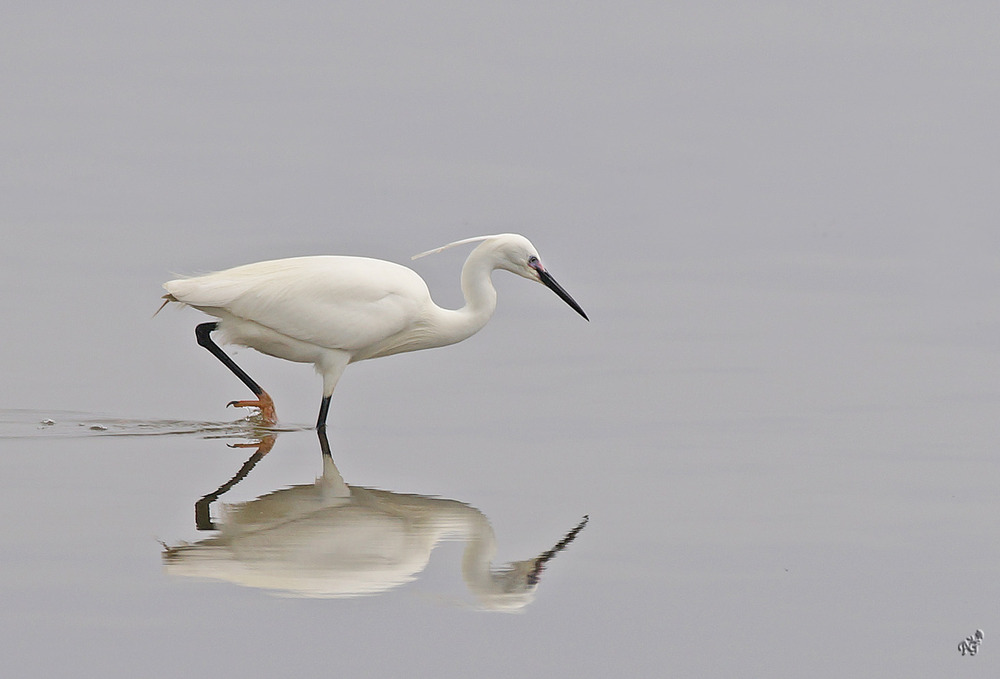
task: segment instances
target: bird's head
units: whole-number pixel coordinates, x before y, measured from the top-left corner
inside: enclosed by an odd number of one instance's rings
[[[481,243],[470,256],[469,261],[477,257],[486,259],[486,263],[491,263],[493,269],[503,269],[524,277],[541,283],[553,291],[584,318],[589,321],[588,316],[569,294],[560,286],[542,264],[537,251],[528,239],[518,234],[500,234],[488,236],[481,236],[460,240],[432,250],[415,255],[411,259],[415,259],[456,246],[476,242]]]
[[[503,269],[532,280],[540,281],[537,267],[541,267],[539,254],[531,242],[526,238],[517,234],[501,234],[486,240],[481,247],[491,250],[495,268]]]
[[[493,244],[495,248],[496,267],[506,270],[521,276],[541,283],[553,291],[584,318],[589,321],[588,317],[581,307],[573,299],[555,280],[543,265],[536,249],[528,239],[517,234],[503,234],[493,237],[497,241]],[[491,242],[487,241],[484,246]]]

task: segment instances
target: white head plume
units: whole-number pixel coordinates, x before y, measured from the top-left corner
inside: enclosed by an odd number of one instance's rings
[[[412,256],[411,261],[431,254],[435,254],[452,247],[482,241],[496,237],[496,235],[487,235],[468,238],[456,241],[437,248],[426,251]]]

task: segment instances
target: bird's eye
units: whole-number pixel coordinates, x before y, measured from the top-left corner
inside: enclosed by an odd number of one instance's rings
[[[529,266],[533,267],[538,265],[539,261],[537,257],[535,256],[530,256],[527,262]]]

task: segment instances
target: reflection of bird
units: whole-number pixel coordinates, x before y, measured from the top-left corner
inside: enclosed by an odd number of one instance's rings
[[[225,581],[294,596],[336,598],[380,593],[410,582],[427,566],[434,547],[443,540],[456,539],[466,542],[461,568],[464,581],[482,607],[492,610],[519,610],[533,600],[542,570],[557,552],[564,550],[586,524],[586,518],[551,549],[533,558],[496,568],[491,564],[497,548],[494,531],[486,517],[477,509],[458,501],[346,485],[336,467],[323,438],[323,475],[313,484],[286,487],[245,503],[227,505],[218,524],[208,523],[219,534],[196,543],[168,547],[163,555],[167,573]],[[274,437],[262,440],[261,448],[235,478],[205,498],[213,501],[246,475],[261,454],[270,449]],[[207,505],[198,510],[207,515]]]
[[[455,245],[483,241],[468,257],[462,269],[461,285],[466,304],[459,310],[446,310],[435,305],[423,280],[412,270],[390,262],[360,257],[316,256],[260,262],[202,276],[168,281],[164,300],[188,304],[220,320],[196,326],[196,339],[242,380],[258,396],[256,401],[234,401],[230,405],[257,407],[268,425],[277,422],[272,398],[213,341],[209,334],[218,329],[223,342],[251,347],[265,354],[296,362],[313,363],[323,378],[323,397],[316,427],[325,427],[331,396],[346,366],[355,361],[452,344],[470,337],[484,326],[496,308],[496,291],[491,282],[491,271],[501,268],[546,285],[586,319],[584,311],[544,268],[534,247],[523,235],[503,234],[462,240],[423,254],[429,254]]]

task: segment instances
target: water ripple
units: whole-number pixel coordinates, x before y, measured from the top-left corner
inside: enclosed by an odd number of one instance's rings
[[[94,436],[165,436],[192,435],[204,438],[247,438],[271,432],[296,431],[312,428],[307,426],[296,425],[273,427],[262,426],[258,418],[250,417],[227,422],[193,421],[160,419],[152,420],[120,418],[70,411],[14,410],[0,410],[0,439],[47,438],[74,438]]]

